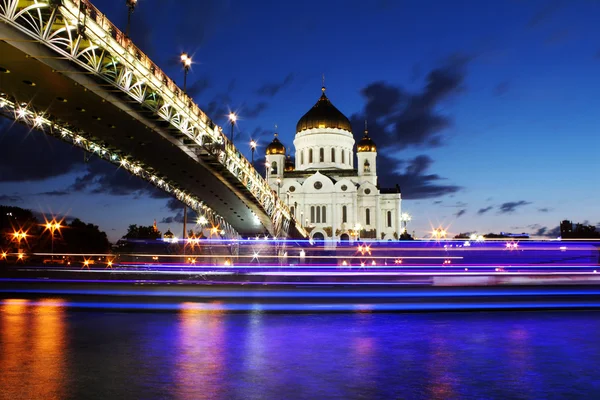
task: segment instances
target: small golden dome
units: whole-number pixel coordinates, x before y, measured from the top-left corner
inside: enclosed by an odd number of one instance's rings
[[[267,146],[266,150],[266,154],[269,155],[277,155],[279,154],[284,155],[285,153],[285,148],[283,144],[279,141],[277,132],[276,134],[275,132],[273,141]]]
[[[308,129],[318,128],[322,129],[327,128],[337,128],[352,132],[351,125],[347,117],[336,108],[327,97],[325,94],[325,86],[322,89],[323,92],[320,98],[314,106],[301,118],[297,124],[296,131],[298,133]]]
[[[370,138],[368,134],[368,130],[365,129],[363,138],[361,139],[357,145],[357,152],[375,152],[377,151],[376,146],[372,139]]]
[[[287,172],[294,171],[295,169],[295,164],[290,155],[287,155],[285,162],[284,171]]]

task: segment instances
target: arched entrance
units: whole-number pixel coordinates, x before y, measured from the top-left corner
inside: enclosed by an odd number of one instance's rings
[[[324,234],[320,232],[316,232],[315,234],[314,232],[313,238],[312,236],[313,241],[321,241],[321,242],[325,240]]]
[[[340,237],[340,241],[349,241],[350,239],[349,235],[346,233],[342,233]]]

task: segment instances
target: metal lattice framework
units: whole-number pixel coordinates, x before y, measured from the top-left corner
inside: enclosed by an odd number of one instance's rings
[[[154,173],[143,164],[129,156],[125,156],[87,138],[86,133],[59,122],[54,118],[46,113],[38,112],[24,102],[20,104],[4,95],[0,95],[0,114],[17,122],[58,138],[114,164],[134,175],[149,182],[158,188],[172,195],[195,211],[201,216],[204,216],[211,225],[218,228],[221,235],[227,237],[234,238],[239,236],[235,229],[222,217],[196,197],[188,194],[178,188],[176,183],[170,181]]]
[[[252,195],[272,221],[274,236],[286,235],[292,218],[289,209],[243,155],[231,144],[218,126],[163,72],[119,30],[87,0],[0,0],[0,19],[46,46],[78,67],[111,84],[144,109],[151,112],[155,117],[163,121],[180,136],[185,137],[180,141],[194,154],[205,151],[226,168]],[[177,198],[197,210],[194,201],[187,202],[194,196],[175,188]],[[304,229],[296,223],[296,229],[305,235]],[[32,114],[34,118],[47,118],[43,115]],[[9,104],[9,100],[5,98],[4,103]],[[195,200],[204,207],[201,201]]]

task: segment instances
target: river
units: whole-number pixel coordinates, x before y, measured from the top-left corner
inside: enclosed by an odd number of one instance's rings
[[[69,307],[62,298],[36,300],[6,299],[0,304],[0,398],[5,399],[299,399],[397,399],[475,399],[600,398],[600,339],[600,311],[396,313],[348,312],[340,313],[284,313],[208,311],[185,307],[177,311],[126,311],[113,308],[88,310]]]

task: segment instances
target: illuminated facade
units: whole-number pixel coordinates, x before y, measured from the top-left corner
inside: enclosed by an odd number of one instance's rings
[[[402,232],[401,207],[401,194],[399,188],[389,189],[378,188],[377,179],[377,149],[366,128],[363,136],[356,146],[356,166],[354,154],[355,143],[350,122],[330,101],[322,88],[323,93],[318,101],[298,122],[294,141],[295,161],[286,153],[284,145],[279,141],[277,134],[266,150],[267,179],[270,186],[289,207],[292,215],[310,234],[310,238],[340,241],[362,239],[396,240]]]

